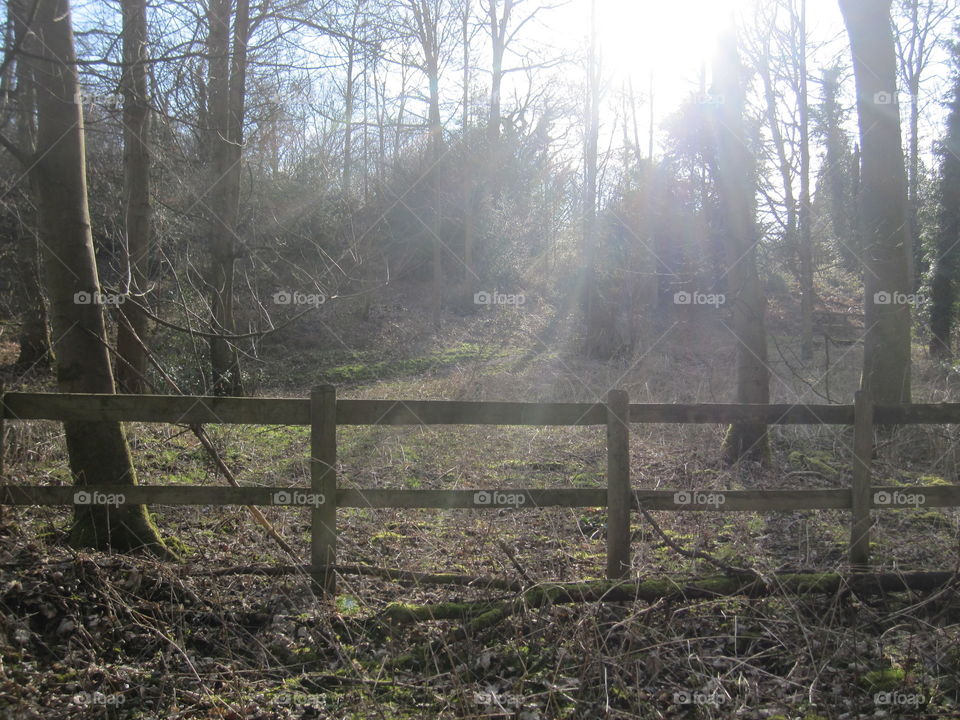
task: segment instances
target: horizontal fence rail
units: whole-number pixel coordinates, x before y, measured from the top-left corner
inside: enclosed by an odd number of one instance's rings
[[[913,487],[871,485],[870,470],[875,425],[940,424],[960,423],[960,403],[873,406],[862,392],[852,405],[630,404],[624,391],[611,391],[605,403],[472,402],[421,400],[338,400],[333,386],[315,388],[309,398],[257,398],[72,394],[0,392],[0,422],[36,420],[192,424],[251,424],[305,426],[311,427],[310,486],[283,488],[161,485],[41,486],[0,484],[0,505],[247,505],[309,508],[311,512],[311,562],[317,587],[333,593],[334,579],[325,569],[336,563],[336,512],[338,508],[400,508],[516,510],[550,507],[591,507],[608,509],[607,576],[622,577],[630,568],[630,510],[700,512],[823,510],[831,509],[852,511],[850,562],[855,569],[869,566],[870,510],[960,506],[960,484]],[[595,488],[503,488],[394,490],[340,487],[336,475],[336,427],[340,425],[388,425],[607,426],[607,485]],[[854,425],[852,484],[850,488],[801,490],[724,490],[712,488],[677,490],[635,490],[630,483],[629,425],[638,423],[693,424],[727,424],[740,422],[770,425]],[[4,454],[0,445],[0,473]]]
[[[252,424],[310,426],[310,400],[298,398],[250,398],[195,396],[65,394],[9,392],[4,397],[3,417],[8,420],[107,421],[188,424]],[[607,422],[605,404],[599,403],[476,402],[424,400],[361,400],[337,399],[336,419],[337,425],[560,425],[603,425]],[[756,422],[771,425],[854,425],[854,405],[740,404],[633,404],[629,404],[629,423],[699,424],[719,424]],[[874,406],[874,422],[879,425],[944,424],[960,423],[960,402],[895,406]]]
[[[263,487],[211,487],[122,485],[84,486],[81,491],[72,486],[51,487],[44,486],[0,485],[0,505],[61,505],[92,504],[84,498],[75,501],[76,493],[99,494],[100,499],[122,495],[121,504],[175,505],[312,507],[326,504],[325,499],[314,499],[311,489],[303,486],[285,488]],[[519,488],[435,490],[350,489],[338,488],[335,505],[339,508],[401,508],[515,510],[548,507],[607,507],[607,489],[529,489]],[[851,509],[851,489],[785,490],[734,490],[698,489],[678,491],[631,491],[631,508],[664,511],[739,511]],[[871,486],[871,509],[907,509],[919,507],[960,507],[960,485],[931,486]],[[275,499],[276,493],[289,493],[290,499]],[[115,504],[102,499],[99,504]]]

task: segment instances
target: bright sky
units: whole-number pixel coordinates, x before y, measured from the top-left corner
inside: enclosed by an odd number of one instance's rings
[[[705,62],[709,79],[709,67],[718,35],[732,20],[739,25],[745,16],[747,25],[753,26],[756,0],[596,0],[598,35],[602,49],[605,78],[614,91],[628,78],[632,78],[634,90],[643,99],[649,93],[650,74],[652,69],[655,106],[655,137],[659,138],[658,124],[698,88],[701,71]],[[831,64],[839,54],[844,64],[849,64],[847,40],[837,0],[807,0],[807,21],[810,50],[808,69],[812,78],[818,77],[822,68]],[[555,34],[549,41],[557,47],[582,48],[586,46],[589,32],[591,0],[571,0],[568,4],[551,12],[545,22]],[[934,102],[926,103],[925,134],[931,139],[940,133],[939,97],[933,97]],[[811,82],[811,102],[819,102],[819,84]],[[649,108],[644,107],[640,113],[644,126]],[[922,142],[923,151],[929,150],[928,142]],[[942,75],[942,70],[931,68],[931,72]],[[852,79],[847,90],[852,93]]]

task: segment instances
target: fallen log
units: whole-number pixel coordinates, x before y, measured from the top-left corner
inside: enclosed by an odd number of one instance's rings
[[[466,623],[446,636],[394,659],[388,665],[397,670],[413,665],[424,665],[443,648],[465,639],[475,632],[495,626],[514,614],[548,605],[588,602],[657,602],[691,600],[730,596],[762,597],[766,596],[852,593],[863,597],[910,591],[927,592],[947,587],[958,577],[955,572],[915,572],[900,574],[891,573],[842,575],[835,573],[787,573],[762,576],[753,573],[736,576],[717,576],[694,579],[664,578],[634,582],[602,581],[543,584],[531,587],[509,600],[464,602],[423,605],[391,603],[375,619],[386,623],[401,624],[443,619],[462,621]]]
[[[495,601],[451,602],[426,605],[390,603],[380,615],[381,619],[400,624],[434,620],[478,620],[486,615],[492,621],[494,613],[508,615],[523,609],[535,608],[547,605],[590,602],[677,601],[729,596],[759,597],[781,595],[833,594],[847,590],[859,596],[874,596],[889,593],[912,591],[928,592],[946,586],[958,576],[952,572],[913,572],[904,574],[884,573],[880,574],[790,573],[768,575],[713,576],[693,579],[667,578],[641,580],[637,582],[596,581],[577,583],[550,583],[533,586],[511,599]]]

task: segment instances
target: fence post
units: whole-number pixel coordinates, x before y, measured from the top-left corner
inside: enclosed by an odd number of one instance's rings
[[[324,495],[324,503],[312,506],[311,519],[311,574],[314,590],[334,596],[336,587],[333,566],[336,561],[337,532],[336,525],[337,498],[336,457],[336,388],[330,385],[314,387],[310,396],[311,452],[310,470],[312,491]]]
[[[608,484],[607,493],[608,516],[607,523],[607,579],[624,578],[629,572],[631,565],[630,540],[630,523],[631,501],[629,439],[629,403],[628,392],[621,390],[609,390],[607,397],[607,480]]]
[[[868,391],[855,392],[854,413],[853,469],[851,490],[852,508],[851,535],[849,553],[849,562],[853,571],[865,571],[869,569],[870,561],[870,533],[872,521],[870,512],[872,504],[871,462],[873,450],[873,405],[872,398]]]

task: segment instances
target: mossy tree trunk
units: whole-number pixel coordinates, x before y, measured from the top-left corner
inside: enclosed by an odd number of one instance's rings
[[[38,190],[39,223],[50,304],[58,386],[61,392],[114,393],[114,385],[101,306],[91,300],[100,290],[88,210],[83,121],[69,4],[67,0],[39,0],[35,23],[39,55],[33,60],[37,91],[38,124],[36,161],[32,169]],[[136,478],[123,428],[117,422],[64,422],[70,465],[75,484],[134,485]],[[165,554],[165,548],[143,505],[119,505],[115,507],[104,505],[77,506],[70,538],[73,545],[125,550],[144,546]]]

